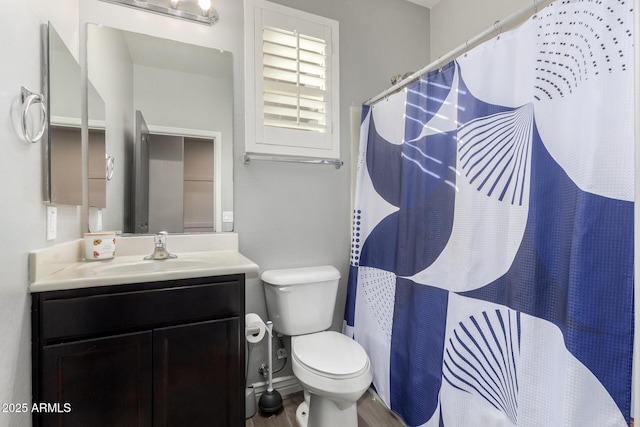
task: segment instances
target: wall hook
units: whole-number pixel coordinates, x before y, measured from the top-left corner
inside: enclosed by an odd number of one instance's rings
[[[22,118],[21,123],[23,135],[26,140],[32,143],[38,142],[44,134],[47,124],[47,112],[43,94],[35,93],[22,86],[21,94],[22,100]],[[33,104],[39,104],[41,111],[41,121],[39,130],[35,136],[30,135],[27,124],[28,111]]]

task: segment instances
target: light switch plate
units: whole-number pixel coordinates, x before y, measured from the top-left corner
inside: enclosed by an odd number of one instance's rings
[[[47,218],[46,219],[46,224],[47,240],[55,240],[57,236],[57,207],[53,206],[47,206],[46,211]]]
[[[234,221],[233,215],[233,211],[223,211],[222,216],[222,222],[226,223],[230,223]]]

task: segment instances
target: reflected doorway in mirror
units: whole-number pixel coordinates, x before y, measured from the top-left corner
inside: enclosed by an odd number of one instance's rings
[[[222,227],[221,196],[221,132],[145,126],[142,113],[138,111],[136,116],[140,123],[136,128],[147,130],[139,132],[135,145],[135,205],[138,210],[134,214],[137,229],[147,233],[154,233],[164,230],[174,233],[220,231]]]

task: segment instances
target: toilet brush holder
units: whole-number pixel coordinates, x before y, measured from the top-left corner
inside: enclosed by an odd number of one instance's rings
[[[254,416],[256,412],[256,401],[255,390],[253,386],[250,386],[245,389],[245,417],[246,419],[250,418]]]
[[[268,347],[268,354],[269,372],[268,377],[269,381],[267,390],[261,394],[258,404],[260,411],[267,414],[277,413],[282,407],[282,398],[279,392],[273,389],[272,380],[272,372],[273,368],[272,359],[272,340],[273,336],[272,332],[273,328],[273,321],[267,321],[267,330],[269,334]]]

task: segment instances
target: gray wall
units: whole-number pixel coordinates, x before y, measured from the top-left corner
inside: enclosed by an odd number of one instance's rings
[[[308,165],[252,161],[249,165],[244,165],[240,158],[244,150],[242,138],[237,139],[235,149],[235,216],[241,251],[260,266],[261,272],[269,269],[327,264],[337,266],[342,276],[333,327],[339,330],[343,320],[350,251],[351,214],[350,209],[350,106],[356,106],[390,86],[390,78],[394,75],[421,68],[429,60],[429,10],[406,1],[394,0],[277,0],[278,3],[339,21],[340,85],[340,114],[341,158],[346,165],[338,170],[330,166]],[[255,279],[247,284],[247,311],[257,313],[267,318],[262,284]],[[262,347],[256,347],[252,352],[249,382],[262,380],[254,373],[261,361],[266,362],[266,353]],[[286,375],[291,371],[285,370],[277,375]]]
[[[469,0],[442,0],[431,9],[431,31],[430,35],[431,61],[436,60],[492,26],[497,21],[502,20],[511,14],[531,4],[532,0],[487,0],[483,1]]]

